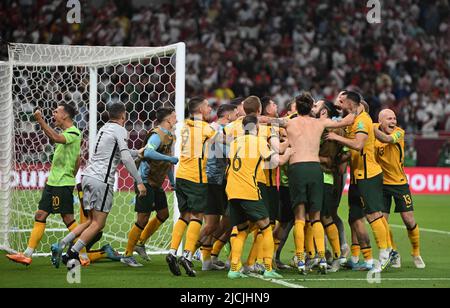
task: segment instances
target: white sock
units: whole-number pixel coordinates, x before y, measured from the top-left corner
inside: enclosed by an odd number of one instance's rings
[[[173,256],[177,256],[177,250],[175,249],[170,249],[169,252],[169,254],[172,254]]]
[[[351,261],[354,263],[359,263],[359,256],[351,256]]]
[[[385,260],[389,258],[389,250],[387,249],[383,249],[379,251],[379,257],[380,259],[384,259]]]
[[[34,254],[34,249],[29,247],[27,247],[27,248],[24,253],[24,254],[26,257],[30,257],[31,259],[33,252]]]
[[[64,247],[70,244],[76,237],[76,235],[72,232],[70,232],[61,242],[61,243]]]
[[[86,245],[80,238],[73,246],[71,249],[74,253],[75,252],[79,253]]]

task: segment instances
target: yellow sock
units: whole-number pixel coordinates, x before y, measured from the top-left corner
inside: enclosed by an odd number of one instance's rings
[[[263,242],[262,244],[263,256],[263,260],[266,272],[267,271],[271,271],[272,269],[272,263],[274,248],[274,242],[273,238],[272,229],[270,225],[263,230],[262,231]]]
[[[89,218],[85,216],[84,213],[84,209],[82,205],[80,205],[80,214],[79,212],[80,220],[80,224],[81,224],[85,223],[88,219]]]
[[[356,258],[359,258],[359,256],[361,252],[361,248],[359,244],[352,244],[351,247],[351,255]]]
[[[258,241],[257,250],[257,258],[256,262],[260,264],[264,264],[264,251],[263,247],[264,241],[262,231],[259,231],[257,241]],[[271,231],[272,229],[271,225],[270,224],[269,227]]]
[[[234,238],[232,246],[231,271],[238,271],[239,269],[240,261],[242,253],[243,248],[248,234],[246,229],[244,230],[240,230]]]
[[[141,234],[140,238],[138,242],[139,245],[145,245],[146,241],[152,236],[163,222],[160,221],[157,216],[155,216],[149,220],[146,226]]]
[[[380,218],[370,223],[377,245],[379,249],[386,249],[388,248],[387,239],[388,236],[387,231],[383,222],[381,218]]]
[[[334,259],[338,259],[340,255],[340,248],[339,233],[337,227],[334,223],[332,223],[325,228],[328,239],[332,247]]]
[[[304,234],[305,238],[305,244],[306,252],[307,252],[310,259],[314,258],[316,253],[314,242],[314,235],[311,223],[308,221],[306,224],[306,229]]]
[[[397,251],[397,246],[394,240],[392,231],[389,227],[389,234],[390,238],[391,246],[393,250]]]
[[[364,247],[366,248],[361,248],[362,253],[365,261],[368,261],[373,259],[372,248],[370,247]]]
[[[202,225],[202,222],[198,220],[194,219],[192,219],[189,224],[187,229],[186,236],[186,240],[185,251],[187,251],[193,253],[195,252],[196,245],[199,238]]]
[[[305,226],[305,221],[300,220],[296,220],[295,222],[294,229],[294,237],[295,245],[296,255],[299,260],[305,261],[304,247],[305,245],[305,234],[304,230]]]
[[[325,238],[324,229],[322,224],[320,221],[316,221],[311,223],[314,236],[314,242],[320,259],[325,258]]]
[[[45,231],[46,225],[46,223],[44,222],[35,221],[34,224],[29,240],[28,245],[28,247],[33,249],[34,250],[36,249],[40,242],[42,238]]]
[[[90,252],[88,253],[88,257],[91,262],[92,263],[101,259],[107,258],[106,257],[106,253],[103,251],[93,251],[95,252]]]
[[[135,223],[129,233],[128,238],[128,242],[127,247],[125,252],[125,256],[128,257],[132,256],[133,254],[134,248],[139,239],[141,234],[143,230],[137,223]]]
[[[184,232],[188,224],[187,222],[181,219],[179,219],[175,224],[173,228],[172,234],[171,243],[170,249],[175,250],[177,250],[180,244],[184,234]]]
[[[68,229],[71,233],[78,225],[75,220],[67,226]]]
[[[211,256],[218,257],[222,249],[226,243],[218,239],[214,242],[213,247],[211,252]]]
[[[253,241],[252,246],[247,259],[247,265],[250,266],[254,265],[256,262],[258,255],[259,246],[261,243],[261,235],[259,232],[259,230],[254,230],[253,233],[254,240]]]
[[[387,247],[389,248],[393,248],[393,246],[391,240],[390,228],[388,222],[384,216],[381,219],[385,227],[387,234],[386,241],[387,239]]]
[[[410,240],[412,247],[412,253],[411,251],[412,256],[420,256],[420,234],[419,227],[416,223],[416,225],[413,229],[409,230],[408,231],[408,236]]]
[[[203,245],[201,249],[202,256],[202,260],[204,261],[206,260],[210,260],[211,258],[212,245]]]
[[[232,251],[237,235],[239,232],[236,226],[232,228],[232,232],[230,236],[230,245],[231,247],[230,252],[228,256],[228,260],[229,260],[231,264],[232,256]]]

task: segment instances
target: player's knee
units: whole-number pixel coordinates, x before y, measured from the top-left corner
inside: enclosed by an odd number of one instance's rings
[[[165,210],[160,211],[157,213],[157,217],[160,222],[163,223],[169,218],[169,213],[167,209]]]
[[[75,219],[74,221],[74,216],[70,214],[68,215],[66,215],[62,214],[61,216],[63,221],[66,226],[68,226],[74,223]]]
[[[48,213],[43,211],[40,211],[40,210],[35,213],[35,221],[39,222],[46,223],[46,218],[48,217]]]
[[[414,218],[413,212],[405,212],[407,213],[402,213],[401,215],[405,225],[408,229],[412,229],[416,224],[416,222]]]

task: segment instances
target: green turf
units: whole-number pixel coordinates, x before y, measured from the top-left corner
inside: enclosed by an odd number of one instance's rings
[[[283,271],[284,282],[308,287],[343,287],[347,288],[360,287],[378,288],[395,287],[407,288],[412,287],[450,287],[450,224],[447,219],[450,215],[450,196],[415,196],[416,219],[422,229],[421,236],[422,255],[427,265],[425,270],[416,270],[409,255],[410,247],[406,231],[399,227],[403,223],[397,214],[392,215],[390,223],[394,225],[393,233],[402,257],[402,269],[391,269],[381,274],[381,283],[368,284],[367,273],[359,272],[343,271],[323,276],[313,273],[305,277],[300,276],[293,270]],[[226,288],[276,288],[285,286],[255,278],[251,278],[233,281],[226,278],[226,272],[199,272],[197,279],[184,276],[180,277],[175,277],[171,275],[164,260],[164,256],[152,256],[152,262],[148,263],[142,268],[128,268],[122,264],[108,261],[99,262],[81,271],[81,284],[69,284],[66,280],[67,271],[63,268],[57,270],[52,267],[48,258],[34,258],[31,266],[27,268],[18,264],[11,263],[0,252],[0,287],[151,287],[158,288],[162,287],[205,288],[211,287]],[[288,262],[294,251],[292,239],[289,239],[282,256],[283,261]],[[123,229],[133,221],[133,214],[126,214],[128,222],[114,222],[117,228],[117,232],[126,233]],[[346,199],[344,197],[340,210],[341,217],[346,221],[347,213]],[[448,232],[446,234],[435,233],[431,230],[438,230]],[[197,270],[201,264],[196,263]],[[373,247],[375,242],[372,237]]]

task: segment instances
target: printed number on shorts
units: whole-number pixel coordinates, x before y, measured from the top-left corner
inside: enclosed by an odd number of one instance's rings
[[[408,194],[404,195],[403,194],[403,198],[407,207],[409,208],[412,204],[412,199],[410,195]]]
[[[54,209],[58,209],[60,205],[60,200],[59,196],[52,196],[52,206]]]

